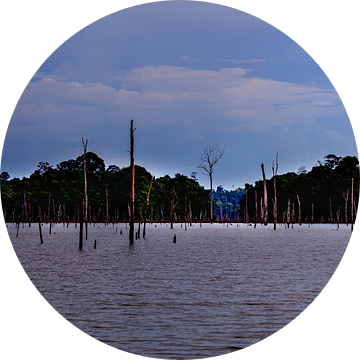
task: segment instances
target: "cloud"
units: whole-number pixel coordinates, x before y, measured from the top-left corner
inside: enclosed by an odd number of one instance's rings
[[[261,59],[252,58],[247,60],[241,59],[243,60],[229,59],[220,59],[222,60],[216,59],[215,62],[229,62],[237,64],[246,63],[263,63],[267,61],[263,59]]]
[[[279,126],[287,127],[296,122],[306,123],[309,119],[329,117],[345,112],[336,91],[323,90],[313,86],[298,85],[274,80],[246,77],[248,70],[241,68],[224,68],[219,71],[191,69],[183,67],[162,65],[163,66],[147,66],[134,69],[116,77],[122,88],[117,90],[110,85],[99,83],[85,83],[60,81],[57,77],[45,76],[36,82],[30,82],[15,111],[15,118],[32,120],[38,123],[46,119],[53,120],[73,121],[76,114],[76,121],[90,121],[98,117],[110,124],[115,115],[131,117],[131,113],[145,119],[148,126],[157,125],[169,125],[169,119],[176,121],[183,118],[182,125],[191,124],[197,131],[202,127],[216,126],[219,121],[237,131],[264,131]]]
[[[37,80],[29,83],[14,113],[7,136],[7,152],[27,163],[31,157],[34,167],[40,161],[58,162],[78,156],[81,151],[80,136],[83,132],[93,150],[106,160],[108,166],[115,159],[119,159],[118,166],[127,166],[125,151],[128,147],[128,127],[130,119],[135,119],[137,130],[137,144],[136,157],[140,164],[144,164],[157,175],[156,169],[169,169],[168,173],[183,171],[196,165],[204,145],[211,143],[226,144],[227,161],[224,156],[222,167],[229,168],[235,162],[241,162],[245,155],[249,158],[260,157],[279,150],[287,155],[290,163],[298,155],[309,151],[314,158],[317,149],[321,149],[321,159],[324,155],[322,144],[331,144],[335,153],[337,149],[346,149],[349,141],[341,135],[338,129],[345,125],[335,119],[348,119],[336,91],[286,82],[250,77],[247,70],[240,67],[216,70],[202,70],[176,66],[161,65],[140,67],[123,73],[112,75],[120,88],[99,82],[85,82],[67,81],[55,76],[37,76]],[[316,120],[333,118],[331,131],[324,131],[322,123]],[[20,142],[29,150],[26,154],[16,148]],[[256,164],[254,174],[258,171]]]

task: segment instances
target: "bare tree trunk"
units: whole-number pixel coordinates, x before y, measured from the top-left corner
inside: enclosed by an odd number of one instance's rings
[[[311,224],[314,224],[314,205],[312,202],[311,215]]]
[[[274,230],[276,230],[277,218],[277,192],[276,185],[278,166],[278,152],[276,155],[276,168],[274,162],[273,163],[272,169],[273,173],[273,179],[274,193],[273,210],[274,226]]]
[[[85,156],[86,158],[87,145],[88,141],[87,139],[84,143],[84,140],[82,136],[83,151],[84,150],[83,156],[83,160],[84,180],[84,191],[85,207],[84,216],[85,224],[86,234],[85,238],[87,239],[88,231],[87,223],[88,211],[88,205],[87,186],[87,174]]]
[[[189,215],[190,225],[191,227],[192,219],[192,213],[191,200],[189,200]]]
[[[265,174],[264,165],[265,164],[261,163],[262,175],[263,175],[264,193],[264,225],[267,225],[268,221],[268,208],[267,191],[266,178]]]
[[[299,211],[298,220],[300,226],[302,224],[301,217],[301,203],[298,195],[297,194],[298,206],[298,213]]]
[[[43,243],[42,231],[41,226],[41,209],[39,205],[38,208],[38,216],[39,220],[38,223],[39,227],[39,231],[40,241],[42,245]]]
[[[345,197],[345,193],[343,193],[343,197],[345,201],[345,222],[347,226],[348,224],[348,201],[349,193],[350,189],[348,189],[346,193],[346,195]]]
[[[106,218],[106,222],[108,225],[109,221],[109,212],[108,197],[108,188],[106,188],[106,209],[107,213]]]
[[[212,224],[213,220],[213,199],[212,182],[212,173],[210,173],[210,188],[211,196],[210,211],[210,215],[211,217],[210,221]]]
[[[246,189],[246,213],[245,217],[246,219],[246,223],[249,223],[248,207],[248,189]]]
[[[130,214],[129,227],[130,225],[129,235],[130,245],[134,245],[134,223],[135,201],[135,175],[134,154],[134,137],[133,120],[131,120],[130,139],[130,148],[131,170],[131,181],[130,202]]]
[[[329,198],[329,207],[330,223],[333,223],[333,219],[332,206],[331,198]]]
[[[174,213],[174,209],[175,193],[175,188],[173,187],[172,191],[171,206],[170,219],[171,225],[171,229],[173,229]]]
[[[290,213],[291,209],[290,198],[288,198],[287,214],[287,223],[289,229],[290,221]]]
[[[254,228],[256,228],[256,226],[258,218],[258,210],[257,195],[257,190],[255,190],[255,221]]]
[[[185,230],[187,230],[187,198],[185,195],[185,207],[184,218],[184,222]]]
[[[82,202],[80,210],[80,222],[79,227],[80,225],[79,238],[79,250],[82,250],[83,248],[83,226],[84,208],[84,200],[82,200]]]
[[[351,190],[351,231],[353,231],[354,215],[354,188],[353,190],[354,184],[354,180],[352,177]]]
[[[152,185],[153,180],[153,176],[151,176],[150,184],[149,187],[146,202],[146,209],[144,222],[143,231],[143,238],[145,238],[145,234],[146,230],[145,230],[147,218],[149,217],[149,205],[150,193]]]

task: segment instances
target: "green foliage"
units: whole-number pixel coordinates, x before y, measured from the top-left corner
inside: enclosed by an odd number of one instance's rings
[[[6,173],[1,174],[1,192],[3,209],[7,221],[16,221],[19,217],[25,221],[26,214],[35,222],[38,215],[38,205],[42,209],[42,220],[65,221],[77,221],[79,217],[79,208],[84,196],[83,156],[81,155],[74,160],[72,159],[59,163],[54,167],[46,162],[40,162],[36,170],[28,178],[8,180],[10,176]],[[186,210],[188,214],[192,214],[192,219],[199,218],[201,212],[206,213],[209,202],[208,191],[201,187],[195,179],[189,179],[186,175],[176,174],[174,178],[166,176],[155,180],[145,168],[135,165],[135,197],[136,219],[143,218],[145,214],[150,183],[152,181],[149,203],[153,220],[169,220],[172,188],[175,188],[175,214],[177,219],[185,219],[185,196],[187,199]],[[96,154],[87,151],[85,158],[87,173],[88,195],[89,208],[88,217],[90,221],[104,221],[106,217],[106,190],[108,194],[109,218],[114,221],[127,220],[130,194],[130,167],[120,169],[117,165],[109,165],[105,171],[105,162]]]
[[[301,205],[302,222],[306,218],[310,221],[312,210],[312,206],[314,206],[314,222],[321,222],[335,221],[337,210],[340,215],[340,220],[344,221],[345,207],[345,201],[344,197],[351,186],[352,178],[354,182],[354,204],[358,205],[359,195],[359,160],[354,156],[347,156],[343,158],[331,154],[324,157],[324,163],[320,162],[308,172],[301,167],[297,174],[293,172],[277,176],[277,192],[278,220],[282,220],[283,215],[287,208],[289,198],[292,207],[294,205],[297,220],[298,216],[298,195]],[[254,187],[249,188],[248,197],[248,210],[251,221],[255,218],[255,191],[257,192],[258,204],[258,215],[260,218],[260,198],[264,197],[263,181],[257,181]],[[268,203],[268,212],[270,221],[273,221],[273,201],[274,197],[273,178],[267,181]],[[245,198],[240,200],[240,214],[244,218]],[[350,215],[350,194],[346,212]]]
[[[78,221],[79,210],[84,194],[83,159],[81,155],[74,160],[63,161],[54,167],[46,162],[40,162],[33,174],[28,178],[21,179],[16,178],[10,179],[9,173],[3,172],[0,176],[2,207],[7,221],[15,221],[19,218],[37,220],[39,205],[42,210],[42,220]],[[314,206],[314,221],[329,221],[339,211],[343,220],[345,211],[345,197],[351,186],[352,178],[354,182],[354,204],[357,205],[359,200],[359,161],[355,156],[338,157],[331,154],[324,157],[325,161],[315,166],[308,172],[303,168],[297,173],[292,172],[277,176],[277,188],[278,220],[281,220],[290,198],[291,204],[295,204],[296,218],[298,217],[298,208],[297,195],[300,200],[303,221],[311,216],[312,203]],[[184,220],[185,216],[191,221],[210,219],[210,192],[197,183],[196,172],[190,177],[177,173],[172,179],[169,175],[155,179],[145,168],[135,165],[135,197],[136,219],[145,217],[149,185],[152,180],[149,202],[150,218],[155,221],[169,221],[173,188],[174,190],[175,220]],[[108,194],[109,216],[111,221],[127,220],[130,194],[130,167],[120,169],[117,165],[110,165],[105,170],[105,162],[97,155],[88,151],[86,156],[89,209],[89,221],[104,221],[106,217],[106,189]],[[255,215],[255,191],[257,194],[258,212],[260,216],[260,199],[264,196],[263,181],[258,181],[253,185],[245,183],[245,189],[224,190],[221,185],[213,193],[214,213],[218,221],[227,219],[231,221],[245,218],[245,191],[247,190],[249,219],[253,222]],[[272,221],[274,191],[272,178],[267,183],[269,221]],[[347,210],[349,216],[350,195]],[[329,199],[331,199],[332,214],[331,215]]]

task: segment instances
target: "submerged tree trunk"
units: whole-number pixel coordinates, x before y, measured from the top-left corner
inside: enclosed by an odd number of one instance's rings
[[[84,140],[82,136],[83,151],[84,150],[83,157],[83,161],[84,181],[84,191],[85,207],[84,216],[85,224],[86,234],[85,238],[87,239],[87,235],[88,226],[87,228],[88,206],[87,187],[87,174],[85,156],[86,158],[87,145],[88,141],[87,139],[84,143]]]
[[[175,193],[175,189],[173,186],[172,193],[171,202],[170,219],[171,225],[171,229],[173,229],[174,213],[174,209]]]
[[[300,226],[302,224],[301,217],[301,204],[299,196],[297,194],[298,206],[298,213],[299,211],[298,220]]]
[[[273,164],[272,169],[273,173],[273,177],[274,195],[273,206],[274,230],[276,230],[277,220],[277,192],[276,185],[278,166],[278,152],[276,155],[276,167],[273,161]]]
[[[262,174],[263,176],[264,194],[264,205],[263,203],[264,209],[264,225],[267,225],[268,221],[268,208],[267,191],[266,178],[265,174],[264,165],[265,164],[261,163]]]
[[[151,176],[150,184],[149,187],[147,195],[146,203],[146,207],[144,223],[143,230],[143,238],[145,238],[145,234],[146,230],[145,230],[147,218],[149,218],[149,205],[150,193],[152,185],[153,180],[153,176]]]
[[[351,231],[353,231],[354,215],[354,188],[353,190],[354,186],[354,180],[352,177],[351,190]]]
[[[254,228],[256,228],[256,226],[258,218],[258,211],[257,196],[257,190],[255,190],[255,213],[254,222],[255,222],[254,224]]]
[[[290,198],[288,198],[287,214],[287,223],[289,229],[290,221],[290,217],[291,207]]]
[[[330,223],[333,223],[333,218],[332,205],[331,198],[329,198],[329,211]]]
[[[348,224],[348,198],[350,189],[348,189],[346,193],[346,195],[345,197],[345,193],[343,193],[343,197],[345,201],[345,210],[344,208],[345,214],[345,222],[347,226]]]
[[[82,250],[83,248],[83,227],[84,209],[84,200],[82,200],[82,202],[80,210],[80,225],[79,223],[80,228],[79,233],[79,250]]]
[[[130,153],[131,179],[130,200],[130,212],[129,227],[130,225],[129,235],[130,245],[134,245],[134,223],[135,201],[135,175],[134,154],[134,137],[133,120],[131,120],[130,137]]]
[[[312,202],[311,213],[311,224],[314,224],[314,205]]]
[[[108,188],[106,188],[106,209],[107,213],[106,218],[106,222],[108,225],[109,221],[109,212],[108,197]]]
[[[39,217],[38,223],[39,227],[39,231],[40,241],[42,245],[43,243],[42,231],[41,226],[41,209],[39,205],[38,208],[38,219]]]

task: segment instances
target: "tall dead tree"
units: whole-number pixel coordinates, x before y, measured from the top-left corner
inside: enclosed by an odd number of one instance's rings
[[[135,129],[133,128],[133,124],[134,120],[131,120],[130,135],[130,157],[131,175],[131,179],[130,200],[130,215],[129,224],[130,228],[129,233],[129,237],[130,245],[134,245],[134,224],[135,202],[135,174],[134,153],[134,133]]]
[[[213,171],[217,164],[224,154],[225,146],[222,151],[219,149],[219,145],[207,145],[204,149],[204,153],[203,153],[197,166],[201,171],[205,175],[209,176],[210,180],[210,218],[211,224],[213,221],[213,196],[212,181]]]
[[[88,205],[87,186],[87,180],[86,161],[86,155],[88,140],[86,139],[85,143],[82,135],[83,153],[83,160],[84,180],[84,201],[85,203],[84,216],[83,220],[85,221],[85,237],[87,240],[88,230],[88,226],[87,222],[88,214]]]
[[[265,174],[264,165],[265,164],[261,163],[262,174],[263,176],[264,194],[264,200],[263,204],[264,208],[264,221],[263,219],[264,225],[267,225],[268,219],[268,208],[267,191],[266,177]]]
[[[276,165],[275,165],[273,160],[273,164],[272,166],[273,176],[273,181],[274,191],[273,208],[274,228],[274,230],[276,230],[277,218],[277,200],[276,183],[278,167],[278,152],[276,155]]]

